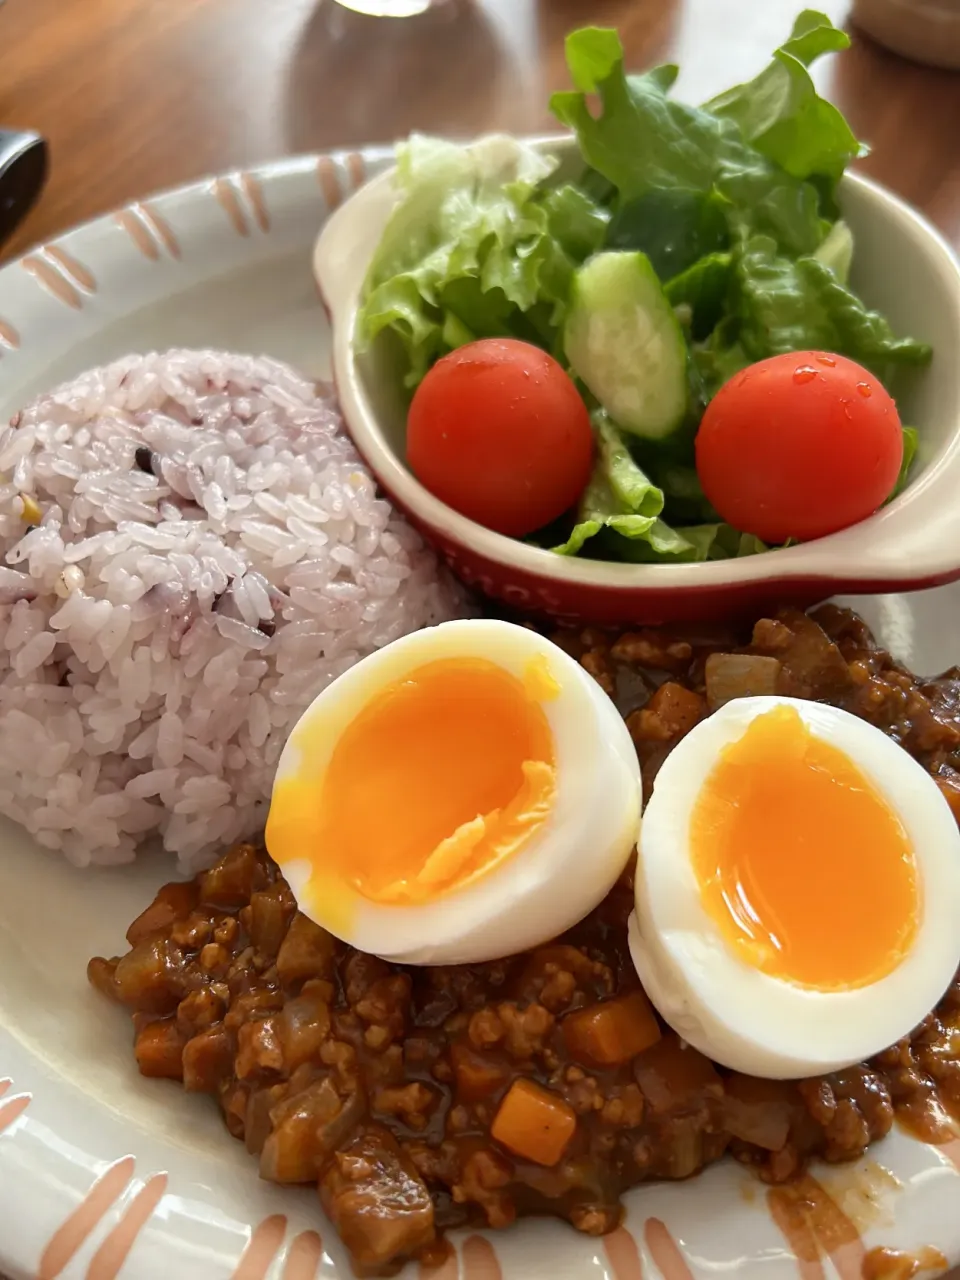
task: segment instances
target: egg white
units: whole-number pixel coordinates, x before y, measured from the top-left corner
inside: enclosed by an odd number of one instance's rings
[[[633,742],[615,706],[587,672],[563,650],[533,631],[497,620],[471,619],[449,622],[411,634],[364,659],[322,692],[295,726],[279,762],[277,780],[299,773],[305,732],[318,718],[324,729],[324,748],[310,750],[310,770],[320,780],[342,733],[376,692],[403,679],[412,669],[443,658],[468,657],[488,659],[522,681],[532,659],[544,658],[560,692],[540,703],[554,738],[557,785],[555,805],[545,822],[516,853],[469,884],[420,905],[383,905],[371,901],[341,881],[348,904],[349,927],[337,923],[343,912],[328,913],[308,888],[313,866],[307,859],[285,862],[282,869],[303,913],[358,949],[395,961],[422,965],[475,963],[506,956],[550,940],[588,914],[608,893],[634,850],[639,827],[642,793],[640,770]]]
[[[866,1059],[910,1032],[938,1002],[960,964],[960,833],[949,807],[930,774],[899,745],[865,721],[828,705],[779,697],[753,697],[731,701],[692,730],[672,751],[659,772],[643,818],[636,882],[636,909],[629,922],[629,945],[636,969],[652,1003],[682,1038],[715,1061],[741,1072],[778,1079],[819,1075]],[[895,970],[871,985],[846,991],[823,992],[806,989],[751,967],[730,946],[705,908],[690,857],[690,819],[703,784],[724,746],[741,738],[752,720],[779,704],[793,705],[809,729],[852,759],[899,816],[915,852],[920,893],[918,929],[910,950]]]

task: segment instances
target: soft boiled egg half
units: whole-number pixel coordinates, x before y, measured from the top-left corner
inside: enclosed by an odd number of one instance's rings
[[[362,950],[400,963],[439,964],[479,962],[505,956],[549,940],[581,919],[603,899],[634,852],[640,820],[641,780],[634,745],[614,705],[581,666],[558,647],[532,631],[499,620],[453,621],[412,634],[376,652],[335,681],[309,707],[295,727],[280,759],[266,830],[267,849],[283,871],[303,913],[341,939]]]
[[[695,728],[675,747],[660,770],[644,816],[636,881],[636,909],[629,926],[630,950],[643,985],[659,1012],[688,1043],[726,1067],[750,1074],[779,1078],[813,1076],[864,1060],[910,1032],[939,1001],[960,963],[960,835],[950,809],[931,776],[898,744],[865,721],[831,706],[776,697],[754,697],[731,701]]]

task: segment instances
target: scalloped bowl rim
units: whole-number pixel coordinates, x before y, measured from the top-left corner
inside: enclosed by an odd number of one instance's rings
[[[950,555],[930,546],[912,568],[876,556],[881,543],[887,550],[908,531],[929,525],[932,496],[947,503],[952,489],[960,490],[960,389],[948,409],[955,427],[922,472],[890,506],[850,528],[808,543],[741,559],[672,565],[637,565],[569,557],[498,534],[458,513],[430,493],[405,466],[385,438],[369,398],[353,342],[362,282],[392,200],[394,165],[360,188],[333,216],[318,237],[314,254],[314,273],[333,328],[333,370],[344,419],[354,443],[391,498],[436,533],[488,560],[551,581],[625,591],[673,589],[691,591],[732,585],[819,580],[836,588],[855,582],[869,588],[920,587],[960,578],[960,502],[951,525],[957,536]],[[842,183],[868,197],[879,211],[938,259],[956,327],[960,335],[960,262],[943,236],[918,211],[870,178],[849,172]],[[527,140],[561,156],[576,144],[571,136],[548,135]],[[344,252],[344,238],[348,236],[351,252]]]

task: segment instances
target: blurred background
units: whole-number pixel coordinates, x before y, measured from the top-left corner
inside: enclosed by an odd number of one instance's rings
[[[290,153],[390,140],[416,129],[464,135],[490,129],[533,131],[549,129],[548,94],[565,83],[563,37],[570,28],[587,23],[618,26],[633,66],[674,59],[683,67],[676,92],[692,100],[703,99],[756,71],[788,31],[803,0],[387,0],[348,0],[352,5],[427,11],[405,18],[364,16],[332,0],[7,0],[0,8],[0,126],[36,129],[49,139],[52,164],[49,184],[38,206],[0,253],[6,255],[136,196],[201,175]],[[956,243],[960,238],[960,73],[906,60],[854,27],[854,50],[817,71],[819,82],[874,150],[863,167],[925,210]],[[917,31],[919,11],[940,7],[956,15],[951,29],[960,61],[960,0],[859,0],[863,14],[890,11],[907,12],[909,31]],[[821,0],[820,6],[837,23],[851,18],[847,0]],[[950,52],[945,25],[933,48]]]

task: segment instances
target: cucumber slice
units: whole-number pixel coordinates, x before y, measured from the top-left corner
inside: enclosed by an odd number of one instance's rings
[[[574,371],[612,418],[626,432],[652,439],[663,439],[681,427],[687,408],[687,349],[680,324],[645,253],[609,251],[595,255],[575,275],[564,336],[565,353]]]

